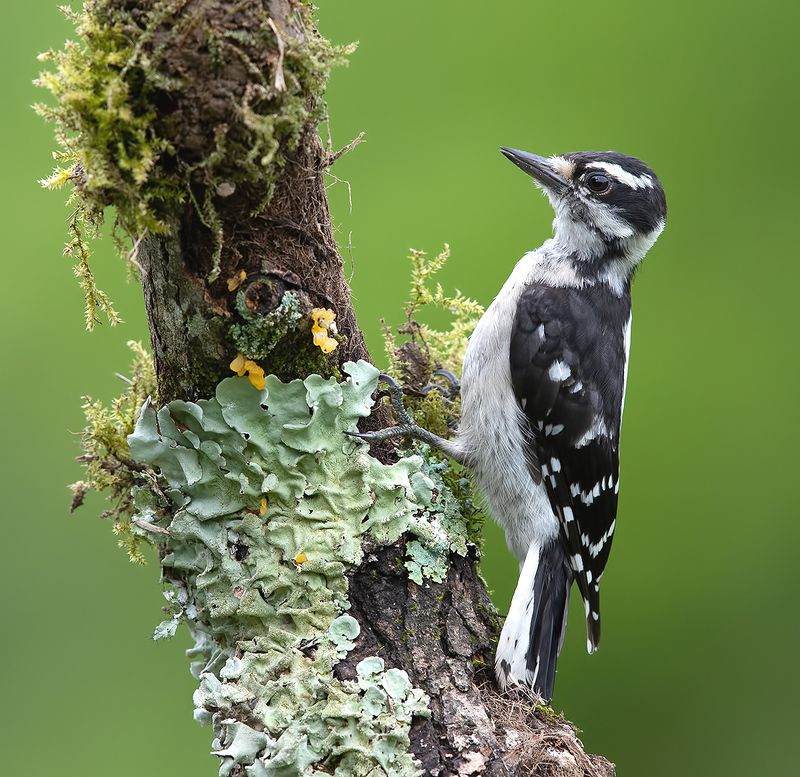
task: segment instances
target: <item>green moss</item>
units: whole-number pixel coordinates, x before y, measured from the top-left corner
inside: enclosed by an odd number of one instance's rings
[[[134,355],[126,390],[108,406],[84,396],[83,408],[86,419],[86,426],[81,434],[82,455],[78,459],[85,467],[84,478],[70,486],[73,494],[71,510],[75,510],[82,504],[87,492],[93,490],[106,494],[110,507],[102,516],[112,520],[114,531],[119,537],[119,543],[128,553],[131,560],[138,563],[144,563],[141,547],[142,537],[132,531],[131,519],[136,509],[134,488],[144,476],[131,457],[127,437],[133,432],[141,406],[147,398],[156,395],[156,381],[152,359],[139,342],[128,342]]]
[[[333,377],[340,381],[342,377],[335,354],[326,355],[318,347],[313,345],[310,323],[304,319],[298,326],[277,342],[262,366],[282,380],[289,380],[298,375],[316,374],[326,378]],[[344,341],[337,334],[336,340]]]
[[[436,379],[434,370],[445,369],[459,377],[469,336],[483,313],[483,307],[458,292],[447,294],[435,278],[449,259],[449,245],[444,248],[436,257],[429,258],[425,252],[412,249],[410,259],[412,264],[410,298],[405,311],[405,323],[396,331],[403,337],[401,342],[391,328],[384,326],[386,352],[389,362],[388,372],[412,390],[405,397],[406,405],[419,425],[444,438],[449,438],[459,423],[461,408],[460,396],[451,397],[445,380],[440,380],[444,391],[430,390],[420,397],[420,390]],[[439,475],[446,490],[457,502],[459,512],[466,524],[468,541],[480,549],[484,516],[478,507],[472,486],[465,470],[447,459],[441,453],[426,446],[417,445],[416,449]],[[438,330],[418,319],[430,308],[443,308],[453,316],[449,328]],[[410,570],[415,577],[418,571],[414,568]]]
[[[554,724],[560,724],[564,722],[564,720],[551,706],[540,703],[534,703],[533,706],[535,713],[549,723]]]
[[[401,378],[408,374],[421,383],[427,382],[435,369],[444,368],[459,376],[469,336],[483,313],[483,307],[475,301],[466,297],[459,291],[448,295],[439,282],[434,283],[434,279],[448,261],[450,254],[450,248],[446,243],[443,249],[436,257],[429,258],[425,252],[412,249],[409,257],[412,266],[410,296],[405,312],[405,321],[398,331],[404,336],[404,342],[413,346],[410,350],[399,344],[393,331],[387,326],[384,330],[386,351],[392,374]],[[451,314],[452,318],[448,329],[439,330],[418,319],[425,310],[440,308]],[[409,364],[408,353],[413,354],[413,363]]]
[[[358,641],[360,626],[348,613],[347,569],[358,565],[364,557],[363,542],[387,544],[409,535],[407,562],[413,564],[419,585],[438,575],[450,552],[466,553],[466,526],[459,521],[458,504],[443,484],[441,464],[413,455],[386,466],[370,456],[366,445],[345,436],[370,409],[379,371],[364,362],[346,364],[347,379],[341,383],[315,375],[285,384],[270,375],[265,391],[256,391],[244,377],[221,381],[214,399],[190,403],[177,401],[159,410],[146,403],[129,442],[132,457],[157,479],[136,492],[137,528],[160,546],[165,578],[171,583],[172,616],[158,627],[156,637],[169,636],[185,620],[197,640],[190,657],[201,686],[195,695],[196,719],[212,723],[222,776],[241,766],[248,775],[415,775],[420,772],[408,754],[410,725],[414,716],[427,715],[427,700],[402,671],[384,668],[381,659],[373,657],[359,663],[357,681],[337,681],[332,668]]]
[[[81,243],[95,231],[108,207],[114,207],[117,225],[136,243],[146,234],[170,231],[182,204],[189,198],[214,237],[214,263],[210,279],[216,278],[223,238],[222,225],[215,202],[218,187],[250,187],[262,209],[267,203],[288,157],[304,131],[324,115],[323,96],[331,66],[343,61],[350,48],[334,47],[314,30],[312,5],[301,5],[296,22],[305,30],[301,40],[293,30],[279,31],[261,2],[194,4],[165,0],[135,5],[111,0],[86,0],[81,12],[63,11],[74,21],[77,40],[40,56],[54,66],[36,80],[55,97],[55,105],[36,105],[37,112],[55,125],[57,169],[41,183],[48,187],[72,186],[72,240]],[[111,315],[87,268],[88,249],[83,245],[79,263],[86,292],[89,325],[95,325],[97,305]],[[230,105],[221,110],[215,96],[222,87],[231,96]],[[196,48],[191,30],[205,29],[207,45]],[[195,114],[214,117],[204,125]]]
[[[450,436],[451,430],[447,420],[455,421],[457,417],[450,407],[452,403],[446,403],[444,398],[439,391],[434,390],[427,393],[424,397],[407,402],[408,408],[412,411],[417,424],[439,436],[446,438]]]

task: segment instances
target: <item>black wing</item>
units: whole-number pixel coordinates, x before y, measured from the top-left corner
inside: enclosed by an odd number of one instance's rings
[[[544,483],[555,514],[559,517],[563,545],[587,610],[588,641],[590,653],[598,646],[600,635],[599,580],[609,556],[617,512],[619,468],[618,447],[626,358],[623,328],[630,315],[630,297],[626,294],[621,298],[596,286],[588,290],[546,287],[535,284],[526,288],[520,299],[510,345],[511,376],[514,390],[530,425],[526,432],[533,479]]]

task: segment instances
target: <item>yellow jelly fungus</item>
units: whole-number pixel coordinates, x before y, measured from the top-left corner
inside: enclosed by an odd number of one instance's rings
[[[245,270],[241,270],[236,274],[228,279],[227,284],[228,291],[231,292],[235,291],[244,281],[247,277],[247,274]]]
[[[323,308],[314,308],[311,313],[312,317],[317,325],[322,328],[327,328],[331,327],[336,318],[336,314],[332,310]]]
[[[264,370],[255,362],[251,360],[246,360],[245,365],[250,383],[258,390],[264,390],[266,382]]]
[[[328,335],[326,330],[321,330],[314,333],[313,338],[314,344],[318,346],[325,354],[332,352],[336,348],[338,344],[336,340]]]
[[[239,353],[235,358],[229,365],[231,370],[236,373],[240,377],[244,375],[246,370],[245,365],[246,361],[243,354]]]
[[[266,515],[268,504],[266,496],[262,496],[260,504],[260,508],[259,513],[262,516]]]
[[[241,377],[247,373],[250,382],[257,390],[264,390],[266,383],[264,369],[252,360],[246,358],[243,354],[239,353],[229,365],[231,370]]]
[[[337,347],[338,343],[335,338],[330,336],[328,329],[334,325],[336,315],[331,309],[318,308],[314,308],[311,313],[313,323],[311,327],[314,345],[318,346],[325,354],[330,353]]]
[[[294,559],[294,563],[298,566],[300,566],[309,560],[305,552],[301,552],[296,555]]]

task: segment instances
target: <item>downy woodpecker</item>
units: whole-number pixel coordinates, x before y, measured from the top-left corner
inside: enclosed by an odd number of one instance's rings
[[[433,444],[470,469],[493,517],[504,527],[507,544],[522,564],[519,579],[497,648],[495,669],[501,687],[517,684],[530,687],[548,701],[552,698],[557,657],[563,643],[570,589],[575,581],[585,606],[589,653],[596,651],[600,637],[599,587],[615,531],[619,484],[619,436],[624,403],[631,330],[631,281],[636,269],[665,226],[666,195],[652,170],[639,159],[613,152],[570,153],[548,158],[504,147],[501,153],[529,175],[546,195],[555,211],[554,236],[537,249],[523,256],[473,332],[464,359],[462,381],[462,417],[454,440],[443,440],[416,425],[403,408],[400,388],[386,377],[400,425],[363,436],[370,441],[409,434]]]

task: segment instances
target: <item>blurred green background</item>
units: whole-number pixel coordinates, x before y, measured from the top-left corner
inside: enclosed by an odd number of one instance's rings
[[[503,3],[353,0],[322,4],[321,30],[338,42],[361,41],[350,68],[335,72],[329,93],[334,145],[341,146],[364,129],[368,140],[336,165],[335,174],[352,185],[352,212],[344,183],[330,189],[342,245],[352,236],[353,286],[360,318],[376,357],[380,354],[379,318],[398,319],[406,295],[409,246],[435,251],[447,240],[454,253],[442,281],[488,304],[519,256],[549,235],[551,212],[529,181],[496,152],[502,143],[541,153],[612,148],[643,157],[657,170],[669,195],[670,222],[635,283],[633,351],[624,433],[620,518],[610,566],[604,581],[604,641],[596,657],[585,656],[581,607],[575,606],[559,668],[555,705],[583,728],[586,746],[615,760],[622,776],[795,774],[798,714],[798,548],[800,533],[796,470],[798,349],[796,343],[797,265],[798,9],[788,2],[579,3],[508,0]],[[4,4],[1,218],[5,274],[0,334],[2,346],[2,611],[3,773],[38,775],[213,775],[209,730],[193,724],[185,634],[166,644],[150,641],[161,603],[156,566],[132,567],[97,514],[103,506],[97,498],[70,518],[66,484],[78,478],[76,431],[82,427],[81,394],[111,399],[129,362],[126,339],[147,339],[141,296],[108,244],[98,245],[94,263],[99,284],[114,298],[127,323],[88,334],[83,331],[81,294],[61,253],[68,213],[60,195],[39,191],[34,180],[50,172],[51,131],[27,107],[43,96],[30,85],[39,68],[34,55],[73,34],[50,0]],[[504,609],[517,576],[498,529],[489,526],[483,570]]]

